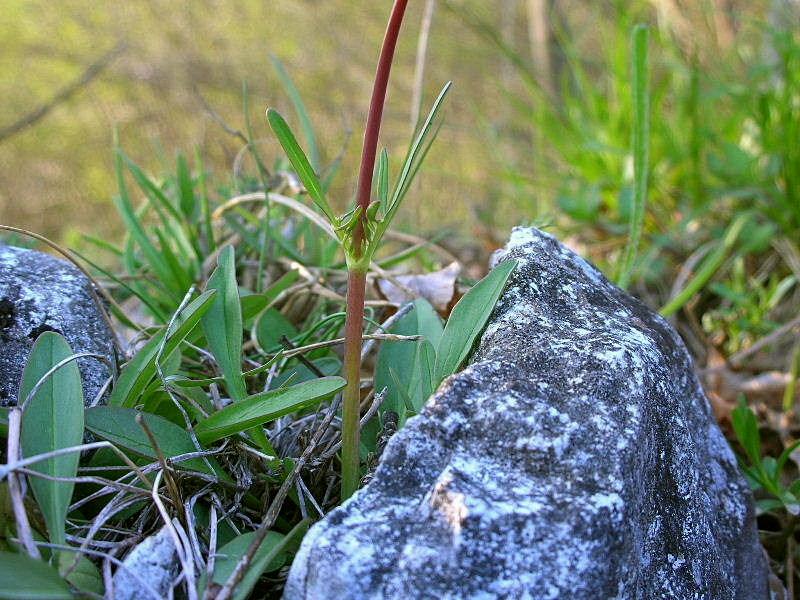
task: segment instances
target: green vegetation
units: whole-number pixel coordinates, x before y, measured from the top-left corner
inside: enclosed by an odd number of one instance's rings
[[[414,31],[400,37],[381,143],[392,148],[413,133],[404,158],[377,151],[359,165],[366,182],[352,198],[357,158],[348,129],[359,130],[375,50],[316,34],[354,17],[349,3],[278,3],[267,16],[255,1],[237,4],[263,29],[220,28],[201,12],[172,13],[121,55],[98,80],[36,125],[0,143],[0,219],[67,239],[107,293],[111,312],[130,342],[106,406],[82,410],[73,353],[56,334],[42,335],[28,365],[18,410],[0,411],[0,436],[20,442],[26,472],[0,467],[0,588],[24,573],[42,586],[30,596],[71,597],[68,585],[88,595],[103,593],[97,557],[132,534],[162,525],[157,497],[187,540],[186,552],[207,565],[214,546],[225,551],[211,576],[195,572],[197,594],[220,598],[279,593],[282,574],[307,527],[370,476],[386,435],[420,409],[433,390],[465,361],[515,265],[506,262],[478,284],[465,277],[453,289],[454,308],[437,310],[421,296],[401,309],[378,294],[352,294],[353,272],[362,291],[383,280],[401,288],[396,270],[437,272],[457,253],[477,277],[510,224],[536,223],[558,234],[676,325],[693,354],[717,417],[730,435],[758,499],[759,521],[774,568],[792,589],[797,571],[798,462],[797,458],[800,274],[800,32],[767,25],[765,4],[733,2],[739,21],[714,3],[698,3],[674,14],[658,13],[659,2],[566,3],[550,11],[549,72],[534,60],[515,23],[523,8],[498,17],[485,2],[448,0],[435,15],[426,81],[456,81],[445,125],[440,116],[447,85],[422,123],[408,123]],[[109,47],[122,35],[116,22],[151,27],[153,2],[128,6],[129,20],[109,5],[92,13],[91,27],[81,6],[66,7],[75,39],[97,29]],[[26,3],[12,1],[0,34],[14,56],[37,46],[47,28],[31,26]],[[52,76],[23,89],[39,100],[79,73],[82,61],[48,61]],[[21,63],[0,68],[0,90],[10,99],[0,111],[0,123],[13,121],[31,101],[10,83]],[[386,6],[369,2],[359,17],[366,39],[379,39]],[[29,481],[35,509],[13,513],[22,477]],[[188,40],[207,38],[220,43],[219,65]],[[81,430],[93,433],[91,453],[59,452],[82,443]],[[119,216],[98,228],[89,225],[113,205]],[[450,225],[454,232],[444,248],[428,240]],[[87,101],[89,92],[112,116],[100,120]],[[215,21],[233,20],[234,7],[214,7]],[[111,163],[106,149],[113,125],[120,128]],[[45,440],[30,433],[47,426],[55,434]],[[350,347],[340,352],[348,314]],[[168,158],[175,147],[192,149],[188,155]],[[343,416],[339,393],[350,383]],[[70,145],[51,152],[54,138]],[[92,232],[79,238],[65,226]],[[343,463],[349,474],[339,495]],[[410,8],[407,27],[420,15]]]

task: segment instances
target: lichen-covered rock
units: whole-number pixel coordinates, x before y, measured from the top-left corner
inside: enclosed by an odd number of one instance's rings
[[[0,406],[16,405],[18,389],[24,367],[36,338],[44,331],[55,331],[63,335],[75,353],[92,353],[102,355],[110,361],[115,360],[113,334],[91,294],[91,282],[75,267],[67,262],[40,252],[0,244]],[[80,358],[78,364],[82,377],[84,396],[88,404],[93,401],[110,375],[108,366],[94,358]]]
[[[446,380],[421,413],[390,441],[373,481],[310,530],[292,566],[285,593],[287,599],[361,598],[702,599],[766,599],[768,569],[758,541],[750,493],[699,385],[684,345],[670,325],[638,301],[608,282],[600,272],[551,237],[535,229],[516,228],[508,246],[495,260],[517,259],[519,263],[467,370]]]
[[[127,555],[113,577],[113,599],[118,600],[140,600],[146,598],[155,600],[172,597],[170,593],[180,572],[179,558],[173,538],[168,528],[164,526],[157,533],[146,538]]]

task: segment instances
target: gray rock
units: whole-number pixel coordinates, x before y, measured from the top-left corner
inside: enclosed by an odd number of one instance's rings
[[[166,526],[157,533],[146,538],[129,553],[113,576],[113,600],[139,600],[147,598],[158,600],[169,597],[169,593],[175,583],[180,570],[180,565],[176,547],[172,536]]]
[[[601,273],[550,236],[534,229],[518,228],[496,260],[517,259],[520,263],[497,307],[469,368],[445,381],[423,409],[390,442],[372,482],[311,529],[294,561],[284,594],[287,599],[357,598],[706,599],[766,599],[768,568],[757,535],[751,495],[694,374],[688,353],[673,328],[648,308],[607,281]]]
[[[63,335],[75,353],[96,353],[112,361],[116,360],[113,334],[91,294],[91,283],[76,267],[65,261],[37,251],[0,245],[0,406],[16,405],[18,389],[24,367],[36,338],[44,331],[55,331]],[[108,367],[97,359],[83,358],[78,360],[86,402],[90,403],[100,391],[110,375]]]

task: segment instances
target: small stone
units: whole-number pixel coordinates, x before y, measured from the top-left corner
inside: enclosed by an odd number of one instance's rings
[[[468,369],[446,380],[420,413],[390,440],[372,482],[310,529],[294,561],[285,590],[285,599],[477,598],[586,599],[760,599],[768,597],[768,568],[758,539],[751,493],[716,422],[682,341],[668,323],[636,299],[614,286],[596,269],[548,235],[532,228],[516,228],[506,249],[495,255],[495,262],[515,258],[519,264],[497,306]]]
[[[146,598],[160,599],[170,597],[169,593],[175,583],[180,570],[180,565],[176,547],[168,528],[164,526],[159,532],[146,538],[128,554],[113,576],[113,599],[118,600],[138,600]]]
[[[0,245],[0,406],[16,406],[18,390],[24,368],[36,338],[44,331],[54,331],[63,335],[75,353],[92,353],[102,355],[113,364],[115,357],[114,335],[92,295],[90,281],[72,264],[41,252],[4,245]],[[81,373],[85,400],[88,406],[100,392],[111,374],[106,364],[94,358],[82,358],[77,361]]]

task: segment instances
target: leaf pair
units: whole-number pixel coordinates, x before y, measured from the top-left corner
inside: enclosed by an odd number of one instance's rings
[[[357,223],[366,220],[369,237],[366,251],[367,263],[371,260],[383,235],[388,228],[419,169],[438,132],[434,125],[451,84],[447,82],[437,98],[427,118],[412,142],[404,161],[399,177],[390,198],[389,187],[388,153],[384,149],[379,156],[377,167],[377,193],[380,204],[372,203],[366,215],[362,214],[362,207],[356,207],[342,218],[336,216],[325,195],[324,187],[313,167],[284,118],[274,108],[267,109],[267,119],[286,155],[312,199],[335,229],[349,260],[358,255],[350,243],[351,232]],[[301,118],[305,129],[308,124]],[[382,215],[378,208],[384,206]]]

